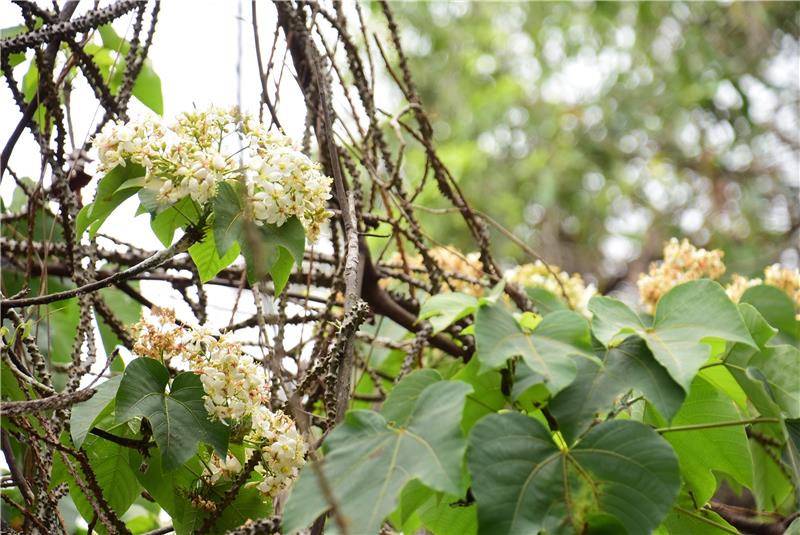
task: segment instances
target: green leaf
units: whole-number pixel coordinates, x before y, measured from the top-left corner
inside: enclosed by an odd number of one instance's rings
[[[800,418],[783,419],[784,432],[786,439],[786,462],[790,470],[790,473],[796,490],[800,487]],[[800,495],[795,495],[795,503],[800,506]]]
[[[214,216],[213,229],[219,255],[224,254],[235,242],[239,243],[247,265],[247,279],[252,284],[262,279],[269,273],[272,277],[276,295],[282,291],[289,279],[294,264],[300,265],[305,251],[305,234],[302,223],[295,217],[290,218],[282,225],[265,225],[259,226],[245,219],[242,203],[245,194],[243,186],[238,181],[228,180],[220,184],[214,202]]]
[[[211,280],[221,271],[233,263],[239,255],[239,248],[238,244],[234,244],[221,259],[218,253],[218,249],[215,242],[213,231],[209,228],[206,232],[202,240],[192,245],[188,251],[199,273],[201,282],[205,283]]]
[[[520,355],[527,366],[537,373],[541,374],[544,382],[551,394],[555,394],[572,382],[576,374],[576,365],[572,356],[577,355],[594,359],[590,347],[588,324],[580,315],[570,311],[560,311],[548,314],[531,334],[524,332],[515,319],[499,305],[480,306],[477,312],[475,333],[477,354],[482,370],[494,369],[503,365],[507,359]]]
[[[299,266],[302,261],[305,250],[305,235],[303,225],[295,216],[287,220],[283,225],[279,226],[266,224],[258,228],[264,240],[268,243],[280,246],[287,251]]]
[[[401,427],[407,424],[421,394],[429,386],[443,379],[437,371],[429,369],[421,369],[412,372],[396,385],[388,395],[381,409],[381,413],[388,423],[396,427]]]
[[[559,532],[570,524],[580,532],[588,515],[598,512],[611,516],[631,534],[648,533],[656,527],[670,510],[680,488],[680,477],[677,459],[669,444],[652,429],[637,422],[617,420],[605,422],[592,429],[572,448],[560,450],[542,423],[518,413],[487,415],[470,432],[467,459],[478,510],[479,532],[484,535],[495,534],[529,535],[545,531],[549,533]]]
[[[583,359],[578,363],[578,375],[575,381],[552,399],[548,407],[559,424],[559,429],[570,444],[587,429],[595,417],[611,409],[616,398],[630,390],[641,392],[668,420],[674,416],[684,399],[685,393],[656,360],[642,339],[632,336],[616,347],[606,351],[602,367],[591,361]]]
[[[303,226],[297,218],[292,217],[281,226],[269,225],[257,226],[246,222],[244,228],[244,235],[239,242],[247,264],[247,272],[248,280],[251,284],[262,279],[268,272],[272,277],[277,295],[285,286],[294,264],[300,265],[304,254],[305,240]]]
[[[278,247],[279,257],[270,269],[270,274],[272,278],[276,296],[280,294],[287,284],[294,265],[294,260],[288,250],[283,247]]]
[[[97,480],[97,485],[102,491],[104,497],[114,511],[120,516],[125,513],[139,494],[140,486],[135,474],[130,468],[129,459],[130,449],[94,436],[89,436],[82,445]],[[78,510],[86,521],[90,522],[95,514],[85,495],[72,479],[68,478],[70,489],[70,494]]]
[[[153,455],[144,462],[141,456],[132,451],[130,464],[142,486],[171,517],[177,534],[181,535],[194,533],[195,525],[199,523],[200,512],[192,506],[187,497],[188,493],[192,490],[196,475],[202,472],[204,468],[197,456],[193,456],[187,463],[173,470],[165,470],[162,466],[161,455]]]
[[[420,320],[428,320],[434,328],[434,333],[438,333],[453,323],[473,313],[478,305],[478,299],[472,296],[455,292],[447,292],[434,295],[427,299],[421,307],[419,315]]]
[[[132,95],[158,115],[163,115],[163,101],[162,86],[160,78],[155,72],[152,66],[151,60],[146,58],[134,83],[132,90]]]
[[[776,332],[751,304],[740,304],[739,307],[746,324],[759,349],[755,349],[740,343],[733,344],[724,360],[725,367],[736,380],[754,407],[764,416],[776,417],[783,414],[789,417],[800,417],[800,383],[796,379],[800,374],[800,350],[790,345],[766,346]]]
[[[528,296],[534,304],[539,313],[544,315],[561,310],[569,310],[569,308],[563,300],[553,293],[545,289],[538,287],[529,287],[525,290]]]
[[[437,493],[418,509],[418,514],[424,526],[435,535],[467,535],[476,534],[478,528],[477,509],[475,505],[466,507],[462,506],[454,506],[455,497]]]
[[[723,340],[757,347],[751,337],[736,306],[730,300],[720,285],[710,280],[697,280],[678,285],[661,298],[657,305],[652,327],[646,327],[632,310],[616,299],[605,297],[593,297],[588,306],[594,315],[592,327],[595,336],[605,345],[612,345],[629,334],[634,333],[643,338],[659,363],[664,366],[677,383],[688,391],[692,381],[700,368],[709,358],[709,340]]]
[[[461,466],[465,443],[460,427],[461,414],[466,396],[472,389],[460,381],[438,381],[425,388],[419,396],[405,426],[393,427],[385,415],[369,411],[351,411],[326,441],[327,454],[322,462],[318,464],[352,533],[377,533],[383,521],[398,505],[401,491],[414,478],[433,489],[458,495],[463,491]],[[293,533],[307,526],[328,507],[312,466],[306,466],[294,486],[284,512],[283,532]],[[394,413],[402,415],[395,404]],[[421,376],[415,376],[412,381],[417,382]]]
[[[502,383],[501,374],[495,370],[480,374],[480,363],[475,359],[471,359],[468,364],[452,377],[452,379],[462,381],[472,386],[473,392],[467,396],[462,419],[462,429],[466,432],[485,415],[499,411],[506,406],[506,397],[502,391]]]
[[[132,89],[132,94],[143,104],[159,115],[163,115],[163,98],[160,79],[153,69],[150,60],[145,60]],[[120,54],[115,75],[121,76],[125,68],[125,56],[130,48],[130,43],[119,36],[109,23],[98,28],[104,48],[108,51]]]
[[[778,288],[767,285],[761,285],[746,289],[740,300],[740,303],[747,303],[755,307],[768,323],[779,330],[781,335],[787,338],[782,342],[787,343],[800,340],[800,322],[796,318],[795,304],[787,294]]]
[[[698,503],[705,503],[714,493],[717,487],[717,481],[712,470],[726,473],[739,483],[750,488],[752,484],[752,463],[744,426],[723,427],[689,431],[680,431],[664,433],[664,437],[673,447],[678,456],[683,476]],[[703,424],[711,424],[721,421],[736,421],[744,418],[732,400],[720,392],[704,379],[698,377],[694,380],[686,401],[671,422],[672,426]]]
[[[244,209],[242,205],[242,200],[245,194],[243,185],[238,181],[226,180],[219,183],[216,195],[213,200],[213,211],[214,215],[213,228],[214,236],[219,255],[223,256],[237,241],[241,243],[244,229]]]
[[[96,393],[89,399],[83,402],[78,403],[73,406],[70,419],[70,430],[72,439],[75,447],[80,448],[89,432],[92,428],[103,410],[114,400],[123,376],[115,376],[97,386]]]
[[[750,437],[749,443],[753,464],[753,484],[751,489],[756,501],[757,509],[763,511],[769,511],[777,509],[794,491],[794,484],[787,475],[780,448],[776,448],[769,444],[758,440]],[[774,438],[763,432],[765,425],[753,426],[753,430],[770,438]]]
[[[265,501],[264,497],[256,487],[245,487],[240,490],[235,499],[224,511],[214,526],[212,533],[217,533],[222,534],[234,529],[244,524],[250,519],[257,519],[269,516],[271,509],[271,505]]]
[[[161,207],[155,211],[150,211],[151,215],[151,228],[156,236],[166,248],[171,245],[176,230],[180,228],[184,228],[197,222],[200,216],[197,206],[191,198],[185,197],[173,205],[168,207]],[[145,197],[144,193],[151,190],[146,189],[142,189],[139,194],[140,203]]]
[[[800,418],[800,375],[800,349],[791,345],[769,346],[754,356],[749,360],[746,372],[747,378],[760,384],[764,391],[779,409],[780,413],[791,418]],[[759,411],[765,405],[759,405]]]
[[[85,230],[89,229],[92,239],[100,227],[108,217],[120,204],[140,190],[142,186],[123,187],[127,181],[146,175],[144,168],[131,162],[126,162],[126,164],[118,166],[109,171],[99,182],[94,201],[81,209],[76,220],[77,234],[82,235]]]
[[[221,422],[211,421],[204,407],[202,383],[196,374],[189,372],[181,373],[173,380],[169,394],[164,393],[170,376],[167,368],[158,361],[148,358],[137,358],[126,367],[116,398],[116,411],[117,421],[122,422],[138,417],[147,418],[153,430],[153,435],[161,452],[164,469],[171,470],[183,464],[196,453],[198,442],[209,444],[224,458],[227,448],[229,428]]]
[[[657,535],[720,535],[727,533],[736,532],[732,526],[716,513],[704,508],[696,509],[692,497],[686,490],[682,489],[678,502],[655,533]]]

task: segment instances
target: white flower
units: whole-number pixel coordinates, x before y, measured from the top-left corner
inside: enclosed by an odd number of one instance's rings
[[[99,171],[106,172],[129,161],[145,167],[145,182],[156,180],[160,202],[173,204],[188,196],[202,207],[216,195],[218,183],[227,178],[242,179],[248,192],[248,213],[257,224],[283,225],[290,217],[297,217],[304,227],[308,238],[313,242],[317,237],[321,227],[332,214],[325,208],[330,195],[331,179],[320,173],[319,166],[297,148],[290,138],[269,130],[250,116],[239,112],[237,108],[225,109],[212,107],[206,110],[185,112],[179,115],[173,124],[164,127],[155,116],[124,122],[119,121],[107,123],[93,141],[99,156]]]

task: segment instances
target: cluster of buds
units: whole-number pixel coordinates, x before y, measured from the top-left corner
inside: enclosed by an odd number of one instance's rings
[[[165,207],[189,197],[202,208],[216,195],[219,182],[226,179],[241,180],[247,187],[246,213],[258,225],[268,224],[283,225],[289,217],[296,217],[301,221],[310,240],[315,241],[322,225],[332,214],[326,207],[332,180],[320,172],[320,165],[308,158],[292,140],[283,134],[269,130],[251,116],[240,112],[237,108],[225,109],[212,107],[206,110],[186,112],[179,115],[173,124],[165,125],[153,116],[127,122],[119,121],[108,123],[92,141],[98,152],[99,171],[103,173],[132,161],[145,169],[144,187],[156,193],[155,199]]]
[[[680,242],[676,238],[672,238],[665,246],[663,250],[663,261],[651,264],[648,274],[641,274],[637,283],[642,301],[651,313],[654,309],[656,304],[661,297],[674,287],[686,282],[703,278],[717,279],[725,273],[725,266],[722,259],[725,254],[720,250],[708,251],[694,246],[686,239]]]
[[[591,314],[588,309],[589,300],[596,294],[596,289],[593,284],[586,285],[580,274],[570,274],[561,270],[558,266],[547,265],[538,260],[534,263],[524,264],[506,271],[505,278],[508,282],[515,283],[527,288],[541,288],[565,300],[570,307],[588,318]]]
[[[800,307],[800,270],[796,268],[795,269],[785,268],[778,264],[773,264],[765,269],[764,274],[765,276],[764,283],[768,285],[774,286],[784,291],[794,302],[797,307]]]
[[[269,409],[269,378],[264,368],[243,352],[240,344],[223,335],[202,327],[178,326],[173,311],[154,308],[152,318],[144,318],[134,326],[134,334],[137,340],[133,350],[138,356],[154,358],[177,365],[184,365],[199,376],[204,390],[204,404],[210,418],[220,420],[231,426],[244,426],[245,453],[249,456],[261,452],[261,461],[255,470],[263,477],[255,484],[265,495],[273,497],[296,479],[305,461],[307,445],[292,419],[280,411],[274,412]],[[222,478],[231,479],[242,470],[242,463],[230,453],[225,460],[214,453],[209,460],[204,478],[213,485]]]
[[[726,286],[725,289],[728,296],[732,301],[738,303],[746,290],[752,287],[761,285],[763,284],[763,280],[759,278],[750,278],[737,274],[733,274],[730,281]]]
[[[444,292],[451,290],[481,297],[484,289],[483,285],[476,283],[484,276],[483,265],[479,259],[480,255],[476,252],[463,254],[451,248],[443,247],[434,247],[429,252],[430,257],[448,277],[448,283],[442,283],[440,290]],[[405,255],[405,262],[401,253],[395,252],[385,265],[397,270],[410,269],[421,280],[429,283],[429,278],[421,255]],[[389,282],[385,279],[380,282],[383,287],[387,287]]]
[[[746,290],[751,287],[764,284],[776,287],[786,293],[794,302],[796,307],[800,308],[800,270],[783,267],[779,264],[774,264],[764,269],[764,278],[747,278],[736,274],[732,276],[731,282],[727,285],[726,290],[727,294],[734,302],[738,302]]]

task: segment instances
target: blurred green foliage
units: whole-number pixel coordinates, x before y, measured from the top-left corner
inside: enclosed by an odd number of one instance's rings
[[[724,248],[729,272],[756,273],[770,262],[797,263],[800,220],[800,151],[798,102],[800,97],[800,6],[795,3],[520,3],[441,3],[393,3],[420,97],[433,122],[440,153],[470,201],[528,242],[544,257],[568,270],[596,276],[602,286],[615,286],[634,277],[660,254],[662,242],[672,236],[686,236],[699,246]],[[426,231],[436,240],[468,249],[474,247],[457,216],[423,214]],[[492,236],[497,252],[508,260],[525,260],[524,253],[497,232]],[[406,171],[413,182],[423,173],[423,151],[408,150]],[[445,206],[433,183],[427,186],[418,202],[430,206]]]

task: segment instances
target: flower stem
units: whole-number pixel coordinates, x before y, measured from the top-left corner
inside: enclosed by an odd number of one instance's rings
[[[725,421],[686,425],[670,427],[657,428],[656,431],[662,434],[670,432],[687,431],[691,431],[718,428],[752,424],[759,423],[780,423],[780,418],[751,418],[753,419]]]

